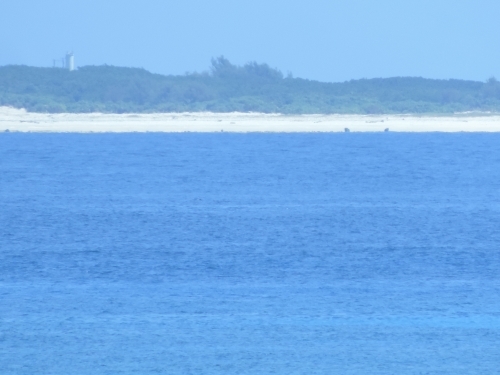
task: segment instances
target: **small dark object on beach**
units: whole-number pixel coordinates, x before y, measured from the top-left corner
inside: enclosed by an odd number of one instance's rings
[[[389,128],[385,128],[384,132],[389,132]]]
[[[10,130],[9,129],[5,129],[4,132],[10,132]]]
[[[345,132],[350,132],[350,129],[349,128],[345,128],[344,131]]]

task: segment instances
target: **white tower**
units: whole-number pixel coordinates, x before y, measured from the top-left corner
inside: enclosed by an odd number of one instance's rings
[[[73,52],[68,52],[66,53],[65,62],[65,67],[70,71],[76,70],[75,69],[74,56]]]

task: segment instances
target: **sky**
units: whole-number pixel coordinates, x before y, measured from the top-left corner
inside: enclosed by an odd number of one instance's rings
[[[0,65],[15,64],[50,67],[69,50],[74,51],[76,66],[109,64],[118,66],[139,67],[160,74],[179,74],[207,71],[212,57],[224,56],[237,66],[254,61],[267,64],[293,76],[329,82],[339,82],[352,79],[409,76],[443,79],[453,78],[484,81],[493,75],[500,79],[500,0],[329,0],[295,0],[181,0],[97,0],[74,1],[46,0],[0,0]]]

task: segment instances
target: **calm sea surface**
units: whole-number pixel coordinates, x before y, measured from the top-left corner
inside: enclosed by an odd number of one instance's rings
[[[0,374],[52,375],[141,374],[500,374],[500,134],[226,134],[37,134],[1,133],[0,138]]]

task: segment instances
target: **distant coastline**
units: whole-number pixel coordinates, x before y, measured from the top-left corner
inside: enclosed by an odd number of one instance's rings
[[[9,107],[0,107],[0,132],[56,132],[91,133],[160,132],[168,133],[189,132],[281,132],[285,133],[302,132],[450,132],[500,132],[500,114],[474,113],[447,115],[410,115],[406,114],[390,115],[344,115],[340,114],[328,115],[321,114],[297,115],[254,113],[217,113],[203,112],[187,113],[119,114],[90,113],[86,114],[64,113],[55,114],[35,113]]]
[[[8,106],[38,113],[164,113],[203,112],[224,113],[241,112],[278,113],[290,115],[311,114],[344,114],[363,115],[386,114],[438,114],[451,115],[458,112],[500,112],[500,83],[493,77],[484,82],[457,80],[439,80],[414,77],[402,77],[354,80],[340,83],[321,82],[287,76],[265,64],[250,63],[243,66],[235,66],[222,56],[213,60],[209,71],[178,76],[168,76],[153,74],[142,69],[107,66],[86,66],[74,71],[58,68],[42,68],[10,65],[0,67],[0,106]]]

